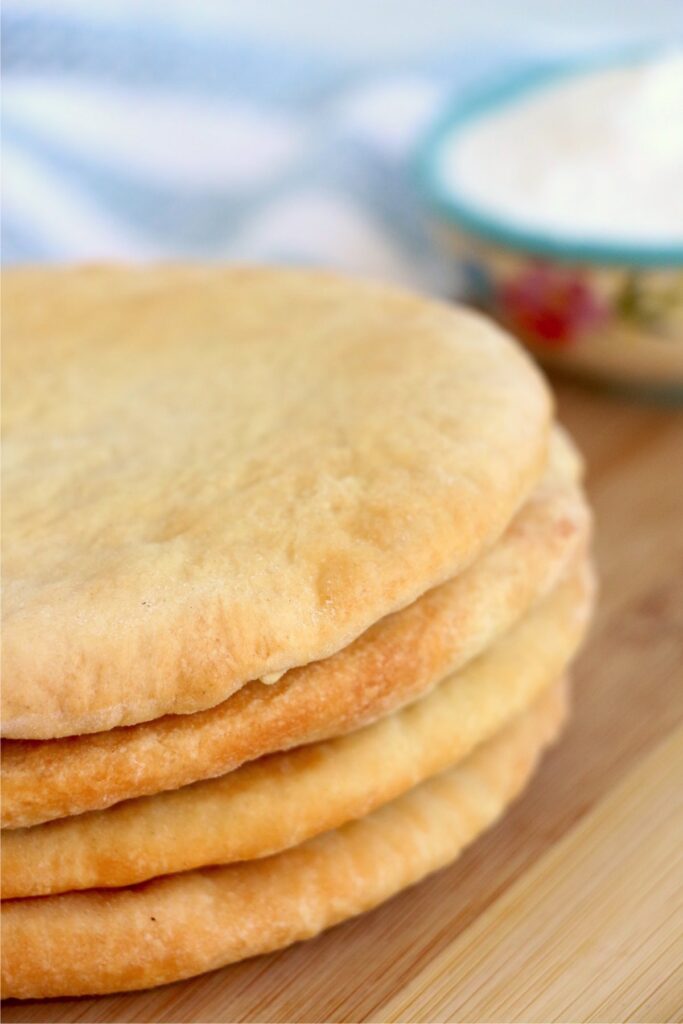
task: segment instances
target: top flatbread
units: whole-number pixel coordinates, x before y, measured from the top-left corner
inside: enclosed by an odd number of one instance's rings
[[[245,761],[361,728],[429,692],[441,680],[492,645],[551,590],[588,542],[590,513],[577,485],[580,463],[575,448],[555,429],[551,440],[549,464],[542,479],[497,543],[469,568],[401,610],[380,620],[352,643],[329,658],[290,670],[274,686],[253,681],[216,706],[190,715],[172,715],[95,734],[40,741],[4,740],[0,750],[2,793],[0,820],[3,829],[25,826],[109,806],[122,800],[184,786],[197,780],[231,772]]]
[[[545,457],[551,401],[538,372],[500,331],[475,314],[372,285],[313,271],[165,267],[152,269],[94,268],[12,271],[4,282],[5,419],[5,537],[3,735],[40,739],[99,730],[213,706],[248,681],[331,655],[383,616],[463,569],[495,541],[538,479]]]

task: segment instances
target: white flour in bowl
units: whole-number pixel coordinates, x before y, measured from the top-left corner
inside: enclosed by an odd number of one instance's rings
[[[457,189],[458,196],[481,212],[515,227],[574,239],[650,245],[683,243],[683,51],[670,53],[643,63],[599,70],[561,80],[499,108],[461,129],[442,149],[440,170],[443,183]]]

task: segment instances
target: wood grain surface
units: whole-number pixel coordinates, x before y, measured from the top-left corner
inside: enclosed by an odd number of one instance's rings
[[[4,1021],[198,1022],[270,1021],[675,1022],[683,1020],[683,412],[644,406],[569,385],[558,386],[560,416],[576,437],[588,459],[588,487],[597,516],[596,552],[602,584],[598,618],[575,673],[575,711],[568,734],[545,762],[530,790],[500,825],[474,845],[459,862],[368,915],[345,924],[311,942],[155,991],[104,998],[4,1004]]]

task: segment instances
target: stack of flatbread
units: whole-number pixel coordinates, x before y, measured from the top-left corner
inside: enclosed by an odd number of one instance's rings
[[[379,903],[454,859],[520,792],[566,717],[566,670],[584,634],[592,602],[588,511],[580,487],[580,459],[553,419],[552,403],[542,377],[509,338],[477,314],[383,287],[315,271],[181,267],[141,269],[93,267],[9,272],[4,286],[5,419],[5,531],[2,723],[2,967],[4,996],[35,997],[135,989],[182,978],[301,940]]]

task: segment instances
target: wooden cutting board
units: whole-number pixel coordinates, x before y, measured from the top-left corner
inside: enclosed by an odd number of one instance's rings
[[[683,1020],[683,412],[645,407],[565,385],[558,388],[560,414],[588,457],[588,487],[597,515],[596,551],[602,583],[597,622],[575,673],[575,715],[566,737],[547,759],[530,790],[505,819],[452,866],[370,914],[338,927],[309,943],[158,990],[105,998],[5,1004],[4,1021],[274,1021],[665,1022]]]

